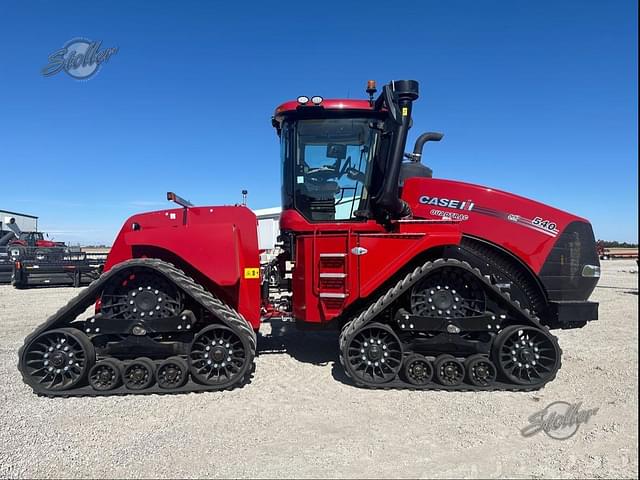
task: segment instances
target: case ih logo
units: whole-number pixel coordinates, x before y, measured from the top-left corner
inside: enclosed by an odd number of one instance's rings
[[[102,64],[119,51],[117,47],[101,49],[102,41],[91,41],[79,38],[71,39],[63,48],[50,54],[48,58],[49,63],[41,70],[44,77],[52,76],[62,71],[66,72],[71,77],[78,80],[84,80],[88,79],[98,72]]]
[[[423,204],[453,209],[466,210],[473,210],[474,204],[471,200],[463,201],[438,197],[421,196],[418,201]]]

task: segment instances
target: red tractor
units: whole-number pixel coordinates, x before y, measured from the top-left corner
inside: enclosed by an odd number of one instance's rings
[[[15,218],[11,217],[6,224],[10,231],[0,237],[0,246],[7,250],[7,256],[12,260],[20,260],[30,257],[41,259],[48,258],[59,258],[63,257],[67,250],[67,246],[62,242],[58,242],[47,240],[42,232],[23,232],[16,223]]]
[[[280,140],[282,177],[281,264],[292,263],[290,315],[301,328],[340,328],[339,360],[355,386],[430,389],[533,390],[554,379],[561,364],[561,350],[551,328],[578,328],[597,318],[597,303],[587,301],[597,282],[600,269],[591,226],[587,220],[525,198],[486,187],[432,178],[431,170],[420,163],[425,142],[441,140],[442,135],[429,132],[418,137],[412,153],[405,153],[413,103],[418,97],[418,82],[406,80],[389,82],[375,100],[375,83],[368,84],[369,100],[331,100],[303,97],[278,106],[272,121]],[[134,215],[125,222],[110,252],[104,274],[28,336],[19,354],[19,368],[26,383],[38,394],[60,396],[219,390],[242,385],[253,373],[262,308],[277,300],[262,297],[256,217],[246,206],[194,206],[172,194],[168,196],[182,207]],[[76,318],[95,302],[95,314],[86,319]]]

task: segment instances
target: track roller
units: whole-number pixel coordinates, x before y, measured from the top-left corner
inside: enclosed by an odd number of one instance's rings
[[[481,387],[485,387],[489,386],[495,382],[497,373],[495,365],[487,357],[480,354],[476,354],[471,356],[465,360],[465,366],[467,374],[467,379],[470,384]]]
[[[534,387],[547,383],[554,378],[560,366],[560,358],[561,352],[556,339],[541,328],[516,325],[506,328],[500,332],[494,341],[492,352],[494,360],[501,375],[512,383]]]
[[[349,375],[357,381],[362,381],[375,384],[382,384],[395,379],[402,365],[402,344],[392,329],[387,325],[375,322],[366,325],[355,333],[348,342],[346,349],[347,359],[346,368]]]
[[[122,368],[119,362],[114,359],[105,359],[96,363],[89,372],[88,379],[89,383],[95,390],[102,391],[112,390],[121,384],[122,375],[121,372]]]
[[[95,349],[86,335],[75,328],[61,328],[43,332],[37,336],[23,349],[21,362],[24,366],[23,377],[26,383],[33,387],[45,388],[51,391],[60,391],[72,388],[84,381],[88,372],[95,362]]]
[[[459,385],[463,382],[465,375],[465,369],[463,363],[451,355],[441,355],[436,358],[434,367],[436,379],[442,384],[446,386],[455,386]]]
[[[434,371],[432,362],[422,355],[418,354],[411,354],[404,361],[403,373],[407,381],[413,385],[425,385],[432,381]]]
[[[186,361],[180,357],[174,356],[163,361],[158,367],[156,373],[156,380],[159,387],[166,389],[173,389],[178,388],[184,385],[188,378],[188,366]]]
[[[155,378],[155,365],[151,359],[145,357],[141,357],[136,359],[132,362],[125,366],[123,374],[124,383],[126,387],[131,390],[143,390],[153,385]]]
[[[190,364],[190,371],[193,379],[199,383],[223,388],[234,383],[245,375],[250,365],[247,353],[250,349],[246,337],[241,337],[229,328],[223,325],[211,325],[198,332],[191,345],[189,356]]]

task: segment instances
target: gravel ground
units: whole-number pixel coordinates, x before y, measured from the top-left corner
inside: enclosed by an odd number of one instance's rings
[[[161,396],[141,396],[63,399],[38,398],[23,384],[16,369],[17,351],[27,333],[78,292],[70,288],[18,290],[0,285],[0,380],[0,477],[144,477],[148,478],[205,477],[573,477],[638,477],[638,271],[635,261],[603,261],[603,277],[592,298],[600,303],[600,320],[578,330],[556,332],[564,352],[563,367],[555,381],[537,393],[464,393],[361,390],[348,385],[336,364],[336,334],[301,333],[283,324],[263,325],[256,373],[251,384],[231,392]],[[555,401],[582,402],[582,408],[600,410],[570,438],[561,442],[541,433],[525,439],[520,433],[529,416]]]

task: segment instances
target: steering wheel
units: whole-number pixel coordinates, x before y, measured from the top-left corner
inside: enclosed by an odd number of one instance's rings
[[[310,169],[306,172],[306,177],[313,182],[323,182],[335,178],[339,177],[339,172],[336,172],[336,170],[328,166],[324,166]]]

